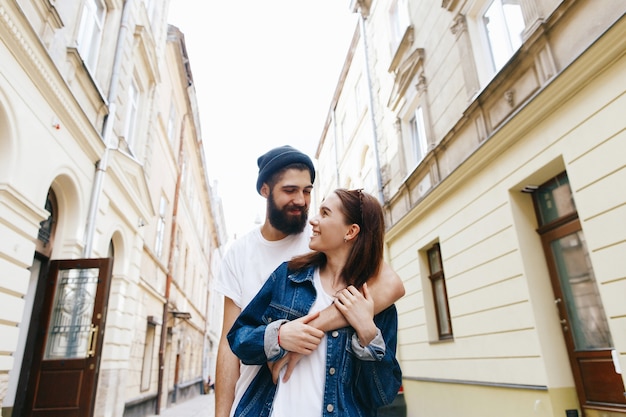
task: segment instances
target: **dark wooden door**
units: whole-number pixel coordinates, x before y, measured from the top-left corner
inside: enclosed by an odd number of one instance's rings
[[[617,412],[626,412],[626,401],[622,377],[617,371],[612,355],[613,343],[607,320],[599,293],[593,269],[590,262],[584,236],[578,219],[573,219],[542,234],[542,240],[547,259],[559,314],[579,398],[583,412],[587,409],[606,410]]]
[[[57,260],[51,261],[42,308],[42,319],[36,343],[32,372],[25,403],[25,415],[35,417],[87,417],[92,415],[93,411],[105,321],[105,316],[109,290],[113,258],[99,259]]]

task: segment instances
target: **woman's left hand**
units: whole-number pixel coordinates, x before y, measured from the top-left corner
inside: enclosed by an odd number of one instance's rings
[[[362,346],[367,346],[377,334],[377,329],[373,320],[374,314],[374,301],[370,294],[366,283],[363,283],[362,292],[352,285],[338,292],[334,303],[339,311],[342,313],[348,322],[355,330]]]

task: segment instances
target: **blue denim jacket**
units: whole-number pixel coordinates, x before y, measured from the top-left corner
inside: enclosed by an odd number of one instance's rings
[[[278,346],[276,355],[268,358],[264,339],[266,329],[277,321],[297,319],[307,314],[316,297],[313,280],[314,267],[295,272],[288,270],[286,261],[273,272],[257,295],[242,312],[229,332],[227,337],[233,352],[246,364],[262,366],[239,402],[234,415],[238,417],[261,417],[270,415],[273,400],[276,389],[267,362],[279,360],[287,352]],[[382,334],[385,344],[383,351],[375,352],[374,360],[360,360],[356,355],[352,345],[354,329],[349,327],[327,332],[326,377],[324,393],[323,416],[361,417],[376,416],[378,407],[391,403],[395,397],[401,384],[401,370],[395,356],[397,340],[397,310],[393,305],[374,317],[375,324]]]

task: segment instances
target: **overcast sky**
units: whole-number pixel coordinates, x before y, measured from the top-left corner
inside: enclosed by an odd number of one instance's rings
[[[257,172],[256,158],[273,147],[289,144],[314,157],[331,101],[357,22],[357,16],[349,11],[349,0],[317,0],[313,2],[298,0],[203,0],[171,0],[169,22],[179,28],[184,34],[197,94],[209,179],[218,182],[218,192],[222,198],[229,237],[240,235],[254,226],[255,219],[264,219],[265,200],[255,192]]]

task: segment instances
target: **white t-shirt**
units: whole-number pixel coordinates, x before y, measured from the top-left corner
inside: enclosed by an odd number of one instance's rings
[[[318,346],[311,354],[302,357],[293,371],[287,383],[282,382],[282,378],[285,372],[286,368],[281,371],[280,378],[274,399],[271,417],[318,417],[323,414],[324,398],[324,392],[326,373],[327,338],[325,334]],[[321,284],[318,268],[314,274],[314,283],[317,295],[316,299],[309,312],[315,312],[320,311],[332,304],[333,298],[325,292]]]
[[[302,233],[295,235],[290,235],[278,241],[269,241],[262,237],[260,228],[256,228],[235,241],[233,243],[224,256],[216,285],[216,291],[229,298],[243,310],[255,296],[271,273],[282,263],[289,260],[293,257],[310,251],[309,244],[311,233],[311,227],[306,227]],[[249,384],[257,373],[260,366],[240,364],[241,373],[236,385],[234,402],[231,411],[231,416]]]

